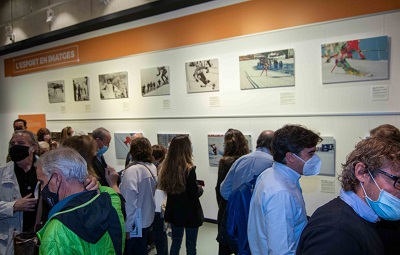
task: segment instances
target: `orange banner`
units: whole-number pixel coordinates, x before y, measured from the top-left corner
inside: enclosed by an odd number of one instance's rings
[[[71,45],[73,46],[63,47],[58,49],[54,49],[23,57],[15,58],[13,60],[13,72],[17,74],[22,73],[38,71],[45,69],[53,68],[70,64],[72,65],[79,62],[79,54],[78,45]]]
[[[37,131],[41,128],[46,128],[46,115],[44,114],[30,114],[26,115],[18,115],[18,118],[23,119],[27,121],[27,128],[28,130],[33,132],[36,134]]]

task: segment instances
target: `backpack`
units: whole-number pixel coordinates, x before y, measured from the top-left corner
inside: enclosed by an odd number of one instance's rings
[[[251,181],[244,183],[230,195],[227,206],[226,211],[226,220],[227,238],[228,244],[230,248],[235,254],[246,255],[251,254],[249,245],[247,237],[247,227],[249,212],[250,201],[252,196],[253,191],[258,175],[251,180]]]

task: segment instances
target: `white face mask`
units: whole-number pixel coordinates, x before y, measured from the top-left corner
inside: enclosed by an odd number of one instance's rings
[[[295,154],[294,153],[292,154],[305,163],[303,167],[303,175],[306,176],[312,176],[317,175],[319,174],[322,163],[318,155],[314,154],[309,160],[305,161]]]

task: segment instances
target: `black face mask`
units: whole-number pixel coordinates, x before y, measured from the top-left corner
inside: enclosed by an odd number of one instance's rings
[[[60,186],[58,188],[57,193],[52,192],[50,191],[48,186],[50,182],[53,175],[52,175],[48,183],[46,184],[41,192],[42,198],[50,207],[52,207],[59,202],[59,190],[61,186],[61,183]]]
[[[18,162],[28,157],[29,156],[29,152],[30,146],[20,145],[15,145],[9,148],[9,154],[11,158],[12,161],[17,162]]]

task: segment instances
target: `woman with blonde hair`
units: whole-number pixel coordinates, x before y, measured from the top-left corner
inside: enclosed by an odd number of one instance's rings
[[[203,212],[199,198],[203,192],[202,187],[197,185],[197,179],[195,169],[192,158],[192,147],[188,136],[183,135],[179,135],[173,138],[168,149],[167,155],[162,164],[160,170],[158,188],[167,192],[167,201],[165,215],[164,217],[165,221],[171,223],[172,233],[172,242],[170,251],[170,255],[178,255],[181,246],[184,230],[186,234],[186,252],[190,255],[196,254],[196,247],[198,231],[204,220]]]
[[[70,137],[73,136],[74,132],[73,128],[69,126],[66,126],[68,127],[63,128],[61,132],[61,135],[59,143],[61,146],[65,140]]]

